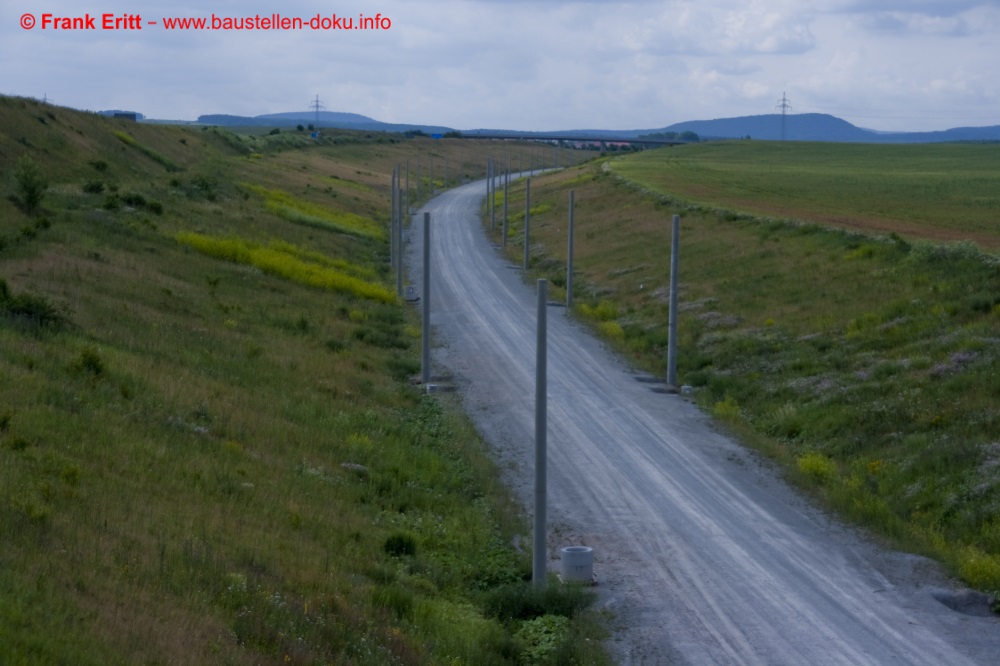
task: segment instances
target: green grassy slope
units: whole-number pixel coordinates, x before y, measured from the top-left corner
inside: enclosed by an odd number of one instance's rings
[[[658,158],[642,155],[616,160],[611,170],[596,162],[532,181],[532,270],[552,281],[551,298],[564,297],[568,193],[576,193],[575,312],[639,367],[665,374],[671,216],[681,213],[679,383],[694,386],[694,399],[748,442],[783,465],[790,476],[842,514],[903,547],[938,558],[973,586],[1000,591],[1000,352],[1000,261],[967,243],[936,245],[926,241],[831,230],[817,224],[792,224],[670,203],[673,198],[649,193],[646,184],[659,178],[651,168]],[[510,258],[521,262],[524,190],[520,184],[511,194]],[[615,177],[614,173],[631,173],[633,159],[646,171],[642,185]],[[894,218],[905,219],[905,208],[890,197],[876,202]],[[977,212],[979,197],[970,196],[967,207]],[[729,185],[716,173],[717,190]],[[826,199],[830,192],[815,191],[815,200]],[[984,188],[981,199],[997,193]],[[704,146],[713,155],[722,148]]]
[[[454,410],[422,396],[407,380],[418,370],[413,317],[387,290],[389,171],[398,160],[464,155],[470,170],[482,163],[489,144],[391,140],[352,133],[331,134],[319,146],[295,134],[245,138],[208,129],[137,125],[18,99],[0,98],[0,437],[0,662],[7,664],[516,664],[547,651],[537,616],[549,611],[573,616],[582,596],[556,587],[549,599],[535,600],[521,586],[528,559],[508,544],[524,527],[477,435]],[[555,637],[550,663],[603,662],[598,644],[576,639],[600,631],[588,616],[579,615]],[[24,154],[33,158],[50,185],[39,212],[28,216],[16,202],[13,173]]]
[[[1000,203],[1000,151],[995,144],[881,145],[745,141],[688,146],[648,152],[613,164],[613,171],[654,191],[678,199],[763,216],[803,220],[867,232],[898,233],[908,237],[939,241],[972,240],[987,248],[1000,248],[1000,227],[996,224]]]

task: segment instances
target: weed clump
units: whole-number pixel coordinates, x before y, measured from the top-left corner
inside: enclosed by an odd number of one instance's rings
[[[5,446],[12,451],[17,452],[26,450],[31,444],[31,442],[25,438],[20,436],[14,436],[5,442]]]
[[[594,306],[584,303],[579,305],[579,311],[584,317],[601,322],[610,321],[618,317],[618,309],[614,302],[607,300],[603,300]]]
[[[353,339],[377,347],[387,349],[405,349],[409,347],[409,343],[395,332],[363,326],[356,329],[352,332]]]
[[[520,662],[526,664],[548,664],[564,642],[568,639],[570,632],[570,622],[568,618],[557,615],[545,615],[525,622],[514,636],[526,646],[520,656]]]
[[[825,484],[836,479],[838,474],[837,468],[835,463],[824,455],[814,452],[803,455],[797,459],[797,466],[800,472],[820,484]]]
[[[400,532],[397,532],[390,535],[383,544],[383,550],[389,555],[393,557],[412,556],[416,555],[416,542],[412,535]]]
[[[83,193],[98,194],[103,192],[105,188],[105,184],[103,180],[96,179],[85,181],[82,187]]]
[[[105,210],[112,211],[118,211],[121,207],[121,199],[117,193],[111,193],[106,196],[102,206]]]
[[[527,582],[520,582],[499,587],[484,593],[482,601],[483,612],[485,616],[498,619],[502,621],[530,620],[547,615],[554,615],[570,618],[590,605],[595,597],[594,593],[579,585],[550,583],[543,588],[539,588]]]
[[[106,373],[106,368],[103,360],[95,348],[89,347],[82,350],[71,366],[71,370],[78,374],[82,374],[97,378],[102,376]]]

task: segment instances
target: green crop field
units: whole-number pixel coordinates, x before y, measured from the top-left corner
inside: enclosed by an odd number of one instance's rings
[[[330,131],[318,144],[299,132],[240,136],[219,129],[138,124],[0,96],[0,663],[14,666],[58,664],[442,664],[607,663],[599,645],[603,631],[582,589],[551,584],[542,595],[531,590],[527,552],[511,544],[527,528],[479,437],[453,404],[429,398],[408,381],[418,370],[415,314],[396,299],[387,264],[390,172],[399,161],[422,162],[424,189],[412,202],[428,197],[430,159],[451,164],[451,179],[481,175],[490,144]]]
[[[1000,248],[1000,144],[884,145],[742,141],[684,146],[648,152],[612,163],[612,171],[656,192],[682,201],[767,217],[808,221],[876,233],[896,232],[906,237],[940,241],[971,240],[989,249]]]
[[[935,243],[934,237],[963,238],[962,230],[996,215],[997,178],[985,165],[995,164],[997,146],[866,147],[749,143],[670,148],[579,166],[532,180],[531,274],[550,279],[553,300],[565,297],[568,193],[575,192],[574,313],[637,367],[661,376],[665,374],[671,217],[681,215],[678,381],[692,387],[692,399],[746,444],[759,449],[784,468],[787,475],[831,509],[893,545],[936,558],[970,586],[1000,592],[1000,265],[1000,259],[970,242]],[[926,219],[893,234],[877,225],[863,231],[827,227],[830,217],[860,221],[861,203],[841,188],[848,173],[869,174],[872,162],[890,163],[889,155],[903,161],[913,173],[946,163],[971,175],[962,183],[947,169],[938,182],[927,175],[913,191],[962,191],[965,203],[952,201],[953,216],[939,225]],[[869,196],[862,205],[908,225],[899,177],[887,177],[885,194]],[[511,216],[508,249],[511,260],[520,263],[523,251],[523,216]],[[524,211],[524,185],[512,186],[509,210]],[[776,203],[788,199],[798,203],[783,210],[799,222],[777,221]],[[790,164],[799,164],[804,175],[776,176]]]

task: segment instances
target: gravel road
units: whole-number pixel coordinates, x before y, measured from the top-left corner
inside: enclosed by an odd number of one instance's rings
[[[683,397],[654,392],[655,385],[631,371],[557,307],[549,307],[548,405],[550,564],[556,570],[559,546],[592,545],[599,603],[615,612],[609,649],[620,664],[852,665],[879,664],[1000,664],[1000,618],[988,614],[984,597],[966,594],[926,559],[889,551],[827,517],[786,486],[769,466],[713,427],[708,419]],[[510,484],[530,511],[533,479],[535,291],[487,240],[477,219],[486,181],[478,181],[441,194],[420,210],[432,213],[432,317],[435,372],[450,375],[469,414],[494,448]],[[416,293],[420,293],[421,221],[408,231],[408,257]]]

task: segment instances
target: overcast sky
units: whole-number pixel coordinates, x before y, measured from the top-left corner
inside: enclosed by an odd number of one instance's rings
[[[382,121],[447,125],[459,129],[651,129],[682,121],[773,113],[785,93],[793,113],[830,112],[859,126],[882,130],[931,130],[962,126],[1000,125],[1000,0],[665,0],[632,2],[541,0],[367,0],[363,2],[296,0],[0,0],[0,93],[52,99],[56,104],[89,110],[129,109],[154,118],[192,120],[208,112],[249,115],[306,109],[317,94],[327,110],[359,113]],[[383,15],[392,22],[386,31],[167,31],[164,17],[209,17],[220,16],[350,17]],[[72,18],[90,13],[98,30],[69,32],[42,28],[43,12]],[[100,30],[102,13],[141,15],[142,30]],[[36,19],[33,30],[21,27],[24,13]]]

